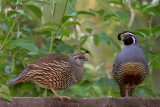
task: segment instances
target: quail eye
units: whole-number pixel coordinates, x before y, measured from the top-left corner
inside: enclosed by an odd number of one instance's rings
[[[82,57],[79,57],[79,59],[82,59]]]

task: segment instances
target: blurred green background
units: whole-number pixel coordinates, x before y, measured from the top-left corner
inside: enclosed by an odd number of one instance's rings
[[[61,95],[65,95],[71,97],[85,98],[106,97],[120,97],[119,88],[112,76],[112,67],[114,59],[123,47],[123,42],[117,40],[117,34],[127,30],[127,31],[131,31],[138,35],[143,49],[148,61],[149,69],[148,75],[144,82],[136,88],[138,96],[156,97],[160,96],[160,54],[160,36],[160,7],[159,0],[1,0],[0,3],[0,85],[0,97],[9,99],[13,96],[36,97],[53,96],[52,92],[41,87],[31,82],[26,82],[13,85],[8,88],[4,85],[19,75],[25,68],[27,64],[39,57],[49,53],[54,53],[71,54],[75,53],[79,50],[83,51],[87,50],[91,53],[86,56],[90,59],[84,66],[85,68],[85,72],[81,81],[67,89],[63,90],[56,90]]]

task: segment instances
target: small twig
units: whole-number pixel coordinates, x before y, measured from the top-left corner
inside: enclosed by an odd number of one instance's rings
[[[44,19],[43,12],[44,8],[42,4],[41,8],[42,16],[42,24],[44,24]],[[40,0],[42,1],[44,0]]]
[[[52,22],[54,19],[54,17],[56,4],[55,0],[53,0],[52,5],[53,10],[52,11]],[[53,32],[50,33],[52,33],[51,36],[51,41],[49,53],[52,53],[53,41],[54,40],[53,37]]]
[[[75,36],[77,44],[77,49],[79,53],[80,51],[80,45],[78,35],[79,37],[80,31],[80,27],[77,25],[73,25],[75,33]],[[70,17],[70,21],[73,21],[72,17],[71,19]],[[73,20],[76,21],[76,19]]]
[[[10,29],[2,45],[1,47],[0,45],[0,50],[2,50],[3,46],[6,44],[8,37],[12,30],[16,22],[16,20],[14,20],[14,21],[11,28]]]
[[[56,7],[56,1],[54,0],[52,6],[53,9],[52,14],[52,20],[53,22],[54,18]]]
[[[1,2],[2,3],[2,6],[1,6],[1,12],[3,12],[3,10],[5,6],[7,1],[5,1],[5,2],[3,0]],[[4,2],[4,3],[3,2]]]
[[[113,7],[112,9],[108,4],[106,4],[99,0],[96,0],[98,3],[102,5],[110,11],[116,16],[118,15],[113,11]]]
[[[19,31],[20,33],[19,23],[17,26],[17,37],[18,39],[20,35]],[[18,15],[17,13],[15,19],[17,23],[18,20]],[[18,10],[18,6],[16,6],[16,10]]]
[[[128,26],[128,28],[130,28],[134,20],[135,16],[134,10],[132,8],[130,4],[130,1],[128,0],[128,6],[130,10],[131,15],[130,18]]]
[[[15,56],[14,58],[15,55],[12,56],[12,61],[11,72],[13,72],[15,67]]]
[[[79,35],[77,30],[78,26],[79,25],[74,25],[75,35],[77,43],[77,49],[79,53],[80,51],[80,44],[78,39],[78,35]]]

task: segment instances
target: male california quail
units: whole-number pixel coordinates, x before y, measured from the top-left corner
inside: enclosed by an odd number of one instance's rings
[[[125,97],[132,96],[132,91],[135,90],[135,96],[137,95],[135,87],[143,82],[146,76],[147,76],[148,68],[147,61],[142,49],[141,48],[138,38],[134,33],[128,31],[124,31],[124,32],[119,34],[118,36],[118,40],[121,40],[121,36],[123,33],[123,41],[125,46],[124,47],[118,55],[115,60],[113,66],[113,76],[115,80],[119,85],[120,87],[120,91],[121,97]]]
[[[51,89],[55,96],[56,97],[60,98],[62,100],[63,100],[62,98],[66,98],[71,99],[68,97],[64,96],[60,96],[53,90],[58,89],[63,89],[67,88],[76,83],[80,80],[83,74],[84,70],[83,66],[86,60],[87,61],[89,60],[85,57],[85,53],[87,53],[88,52],[83,53],[82,52],[72,55],[54,54],[49,54],[39,58],[32,62],[28,64],[27,68],[15,79],[12,80],[6,85],[9,86],[12,84],[14,84],[26,81],[32,81],[44,88],[46,88]]]

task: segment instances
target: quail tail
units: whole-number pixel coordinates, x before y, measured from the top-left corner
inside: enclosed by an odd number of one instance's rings
[[[134,88],[128,88],[128,89],[122,86],[120,86],[120,91],[121,97],[127,97],[132,96],[132,95]]]
[[[13,84],[19,83],[25,81],[26,81],[26,73],[21,73],[18,77],[12,80],[8,83],[5,85],[9,86]]]

